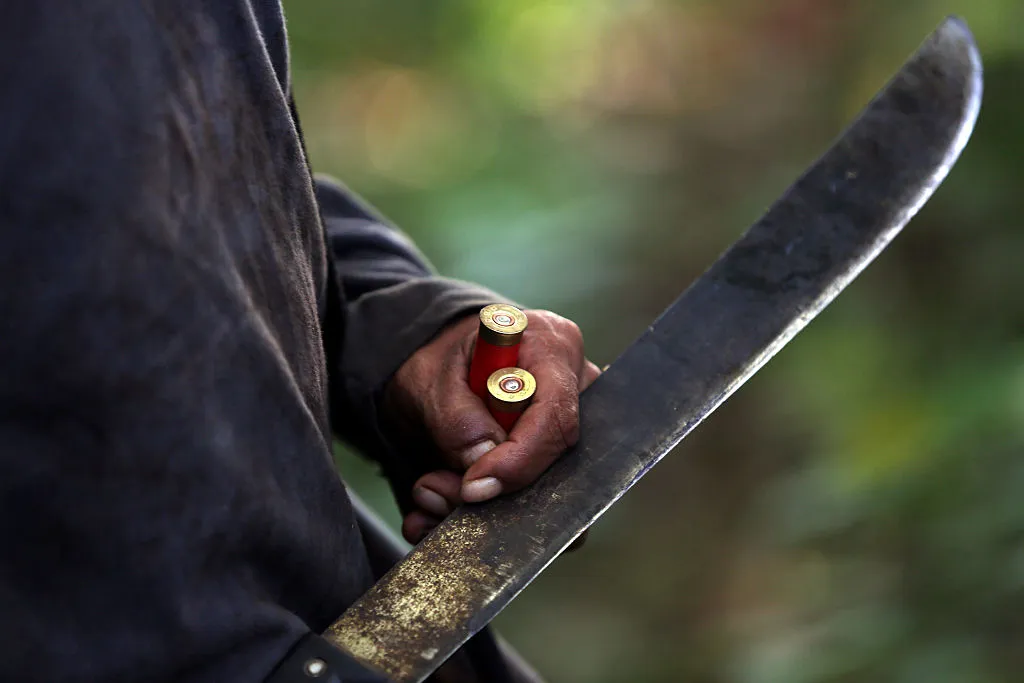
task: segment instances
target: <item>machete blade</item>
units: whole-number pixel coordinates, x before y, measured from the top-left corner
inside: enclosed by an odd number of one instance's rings
[[[482,628],[622,494],[802,329],[879,253],[934,192],[966,145],[978,113],[982,89],[980,56],[965,24],[951,18],[939,27],[837,141],[834,145],[593,384],[581,398],[581,437],[577,446],[552,466],[535,485],[517,494],[456,511],[331,627],[324,636],[361,663],[403,683],[422,681],[476,631]]]

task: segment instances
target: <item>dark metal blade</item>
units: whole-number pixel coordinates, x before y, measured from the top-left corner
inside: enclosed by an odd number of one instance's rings
[[[327,631],[326,637],[358,660],[401,682],[419,682],[488,622],[621,495],[821,311],[894,237],[944,179],[970,136],[979,108],[982,88],[980,59],[970,31],[957,19],[946,20],[824,156],[612,365],[581,399],[581,440],[534,485],[518,494],[456,511]]]

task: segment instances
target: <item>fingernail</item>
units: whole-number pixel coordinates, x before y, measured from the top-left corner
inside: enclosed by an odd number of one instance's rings
[[[415,503],[425,511],[433,515],[441,517],[446,516],[452,512],[447,501],[440,495],[434,491],[420,486],[413,488],[412,496]]]
[[[467,468],[481,458],[481,457],[495,448],[497,444],[493,441],[487,440],[476,445],[468,449],[462,453],[461,458],[464,465]]]
[[[465,502],[482,502],[493,498],[499,495],[502,490],[502,484],[496,477],[485,477],[480,479],[470,481],[463,484],[462,489],[462,497]]]

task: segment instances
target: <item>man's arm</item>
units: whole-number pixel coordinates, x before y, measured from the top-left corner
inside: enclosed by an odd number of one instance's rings
[[[317,191],[342,298],[327,307],[344,306],[344,329],[329,309],[325,335],[332,375],[332,423],[337,432],[377,457],[406,516],[405,536],[414,542],[461,502],[479,502],[530,484],[578,437],[578,395],[600,372],[584,357],[581,333],[574,323],[546,311],[529,311],[531,326],[523,340],[520,364],[537,376],[539,387],[535,402],[508,435],[491,417],[482,401],[470,391],[466,377],[480,307],[505,299],[481,287],[437,276],[415,245],[336,184],[320,178]]]
[[[483,306],[506,299],[480,286],[439,276],[411,240],[333,179],[318,175],[315,186],[327,237],[331,274],[341,291],[336,299],[329,290],[325,327],[325,339],[331,383],[330,407],[332,427],[337,435],[380,463],[404,511],[413,506],[409,497],[414,480],[430,469],[443,466],[424,442],[418,451],[406,451],[394,431],[409,431],[384,415],[384,388],[403,364],[450,323],[474,314]],[[344,309],[343,315],[337,315],[337,306]]]

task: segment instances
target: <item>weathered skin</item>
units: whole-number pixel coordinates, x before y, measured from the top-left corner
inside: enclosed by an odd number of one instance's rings
[[[784,196],[635,342],[581,398],[581,440],[533,486],[517,494],[457,511],[330,628],[325,637],[360,661],[400,682],[420,682],[471,635],[485,625],[605,510],[812,319],[888,244],[942,182],[969,138],[981,101],[981,64],[972,37],[964,24],[951,18],[936,31],[834,145]]]

